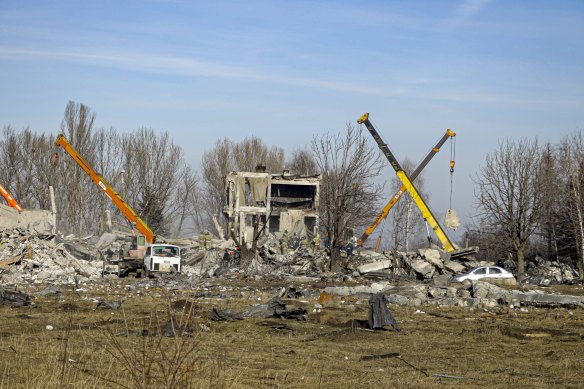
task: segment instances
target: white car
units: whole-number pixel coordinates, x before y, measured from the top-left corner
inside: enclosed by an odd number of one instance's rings
[[[514,278],[513,274],[506,270],[500,267],[496,266],[489,266],[485,267],[480,267],[472,269],[467,272],[458,275],[453,278],[459,282],[463,282],[467,280],[475,281],[484,278],[503,279]]]

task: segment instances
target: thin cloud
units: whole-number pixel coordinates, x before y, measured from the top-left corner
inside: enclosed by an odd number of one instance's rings
[[[211,63],[194,59],[160,55],[154,55],[111,53],[92,53],[42,50],[24,49],[0,47],[0,56],[8,59],[25,58],[37,58],[53,60],[80,62],[101,66],[127,69],[137,71],[165,74],[177,74],[194,77],[199,76],[251,80],[312,87],[337,91],[379,96],[388,96],[387,91],[377,88],[366,87],[357,84],[292,77],[281,77],[239,67],[233,67]]]
[[[254,81],[306,87],[345,93],[387,98],[401,98],[456,102],[463,102],[504,103],[521,105],[530,104],[546,104],[547,99],[524,98],[526,96],[515,96],[495,94],[478,90],[451,90],[447,92],[421,91],[419,84],[424,84],[423,80],[407,80],[398,85],[375,87],[359,84],[336,81],[298,77],[280,76],[240,67],[227,66],[193,59],[174,56],[99,52],[93,53],[70,51],[57,51],[0,47],[0,57],[11,60],[22,59],[40,59],[86,63],[97,66],[160,74],[179,75],[190,77],[212,77]],[[567,99],[563,101],[555,101],[559,104],[574,104],[573,100]]]
[[[459,19],[468,19],[472,17],[477,14],[485,8],[488,4],[492,2],[492,0],[464,0],[455,11],[456,17]]]
[[[445,26],[451,29],[457,29],[463,26],[471,19],[485,9],[494,0],[463,0],[455,10],[453,17],[445,21]]]

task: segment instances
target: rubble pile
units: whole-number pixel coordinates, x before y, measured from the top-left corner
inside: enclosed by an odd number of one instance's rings
[[[551,261],[543,259],[541,256],[535,256],[532,260],[528,261],[526,265],[527,280],[529,283],[544,286],[548,286],[553,283],[561,284],[572,283],[578,276],[578,274],[574,267],[566,263],[562,263],[558,261]]]
[[[23,210],[20,212],[9,206],[0,203],[0,230],[19,228],[34,232],[35,233],[50,233],[54,231],[55,227],[54,215],[50,211],[42,210]]]
[[[425,305],[470,307],[477,308],[494,308],[500,305],[507,305],[513,308],[525,305],[551,307],[584,307],[584,296],[577,296],[554,294],[547,294],[538,290],[529,291],[511,290],[503,288],[487,282],[477,281],[468,284],[452,283],[447,286],[440,286],[418,283],[411,283],[396,285],[385,281],[374,283],[369,286],[352,286],[327,287],[323,290],[331,295],[344,296],[359,296],[364,297],[371,294],[382,293],[388,303],[404,306],[413,306],[417,307]]]
[[[91,279],[96,279],[100,277],[100,267],[97,262],[91,262],[76,258],[67,251],[64,243],[58,243],[53,240],[54,236],[50,234],[38,233],[32,233],[20,228],[9,230],[0,231],[0,239],[2,243],[0,247],[0,280],[3,285],[14,285],[24,283],[36,283],[75,284],[85,282]]]
[[[355,275],[361,275],[370,279],[383,279],[406,278],[430,281],[439,276],[457,274],[478,266],[490,266],[495,264],[491,262],[478,261],[471,257],[465,257],[454,260],[449,257],[448,253],[432,248],[424,248],[414,252],[389,252],[381,254],[369,251],[364,251],[360,254],[366,262],[352,270],[356,271]]]

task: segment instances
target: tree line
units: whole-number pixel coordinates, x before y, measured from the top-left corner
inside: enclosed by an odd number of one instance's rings
[[[114,128],[95,128],[95,113],[83,103],[68,102],[60,129],[72,145],[118,192],[156,234],[164,236],[191,234],[207,229],[216,232],[225,226],[222,213],[225,203],[223,178],[229,171],[254,171],[256,166],[263,165],[269,173],[281,173],[284,167],[297,175],[321,174],[320,211],[321,235],[328,234],[334,263],[337,251],[349,232],[359,234],[370,223],[399,183],[392,179],[389,191],[377,183],[380,172],[387,162],[361,129],[350,124],[343,131],[316,136],[307,147],[292,151],[288,156],[283,148],[266,146],[260,138],[250,137],[237,143],[224,137],[204,152],[199,173],[186,162],[183,149],[173,141],[168,133],[142,128],[129,132],[121,132]],[[491,260],[511,258],[517,263],[519,273],[524,274],[526,256],[538,254],[545,257],[575,263],[582,275],[584,244],[584,133],[580,131],[564,137],[558,144],[540,144],[536,139],[502,140],[494,151],[488,155],[474,177],[476,214],[465,235],[465,241],[481,247],[480,258]],[[50,209],[49,185],[54,186],[57,199],[58,228],[61,233],[82,236],[106,231],[105,211],[110,209],[116,223],[126,225],[125,219],[69,156],[56,150],[54,143],[56,135],[35,132],[28,128],[20,130],[5,125],[0,143],[0,181],[25,209]],[[392,230],[389,246],[395,250],[412,249],[424,242],[425,229],[418,211],[406,194],[387,217]],[[417,186],[423,191],[423,176],[418,176]],[[408,171],[412,164],[406,160],[403,167]]]

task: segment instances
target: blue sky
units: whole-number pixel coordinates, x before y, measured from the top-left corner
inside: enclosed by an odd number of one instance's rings
[[[283,146],[287,151],[309,144],[314,134],[344,130],[347,122],[354,122],[366,111],[398,157],[418,161],[449,127],[458,133],[454,202],[463,218],[472,215],[472,176],[500,139],[537,136],[542,141],[558,142],[562,135],[584,128],[584,1],[546,1],[459,0],[447,1],[169,1],[156,0],[122,1],[0,1],[0,125],[57,133],[68,100],[86,103],[97,115],[97,126],[129,131],[143,126],[167,132],[186,149],[189,161],[197,167],[203,152],[222,136],[238,141],[249,135],[261,136],[266,144]],[[427,168],[426,179],[433,209],[443,213],[448,207],[448,151],[444,151]]]

